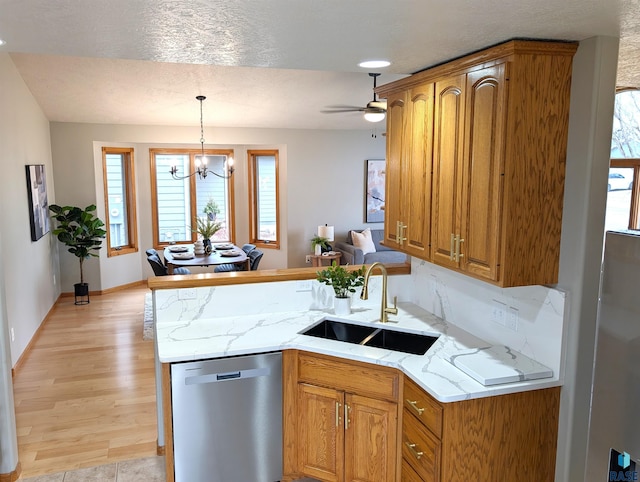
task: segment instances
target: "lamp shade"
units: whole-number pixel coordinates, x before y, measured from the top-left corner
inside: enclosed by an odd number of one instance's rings
[[[325,238],[329,241],[334,241],[334,226],[330,226],[326,225],[322,226],[318,226],[318,230],[317,232],[318,236]]]

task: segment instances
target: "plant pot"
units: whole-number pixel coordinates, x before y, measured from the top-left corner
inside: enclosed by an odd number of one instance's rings
[[[334,297],[334,314],[340,316],[351,315],[351,297],[342,298]]]
[[[90,300],[89,299],[89,287],[88,283],[76,283],[74,285],[75,305],[80,305],[89,304]]]

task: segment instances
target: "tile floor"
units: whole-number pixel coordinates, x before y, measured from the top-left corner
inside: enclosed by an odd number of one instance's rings
[[[150,457],[148,458],[137,459],[104,465],[33,477],[24,479],[20,478],[18,482],[166,482],[165,474],[164,457]]]

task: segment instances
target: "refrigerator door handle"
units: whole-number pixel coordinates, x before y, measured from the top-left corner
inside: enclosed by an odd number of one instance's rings
[[[196,376],[186,377],[184,381],[185,385],[196,385],[228,381],[232,381],[268,376],[271,374],[270,368],[259,368],[239,371],[222,373],[218,373]]]

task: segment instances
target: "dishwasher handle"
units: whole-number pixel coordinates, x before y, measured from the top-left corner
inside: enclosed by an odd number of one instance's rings
[[[220,382],[228,381],[232,381],[268,376],[271,374],[271,369],[267,367],[260,368],[230,372],[218,373],[203,375],[185,377],[184,381],[185,385],[195,385]]]

